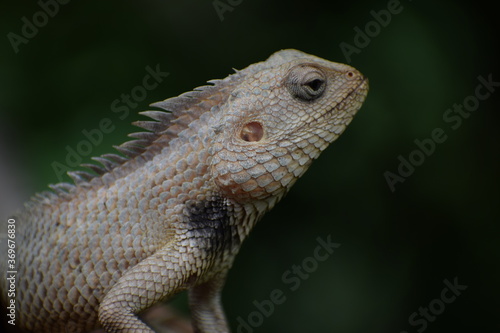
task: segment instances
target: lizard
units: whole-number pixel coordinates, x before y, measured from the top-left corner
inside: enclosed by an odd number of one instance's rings
[[[128,135],[134,139],[114,148],[121,154],[106,154],[93,159],[100,164],[85,164],[92,172],[76,171],[67,172],[74,182],[49,185],[51,189],[33,196],[10,221],[15,221],[17,287],[15,297],[18,327],[35,332],[83,332],[102,327],[107,332],[154,332],[151,328],[137,316],[140,312],[187,289],[194,332],[230,332],[220,299],[226,276],[242,243],[255,225],[290,189],[326,147],[341,135],[362,105],[368,92],[368,80],[355,68],[291,49],[276,52],[264,61],[253,64],[220,80],[212,80],[190,92],[152,104],[155,109],[139,113],[152,119],[134,122],[144,130]],[[1,279],[2,303],[7,304],[7,280]],[[0,264],[4,275],[7,269],[3,260]]]

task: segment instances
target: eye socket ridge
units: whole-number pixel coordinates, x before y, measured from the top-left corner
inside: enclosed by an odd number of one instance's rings
[[[324,93],[326,86],[326,82],[327,82],[325,74],[317,67],[309,64],[302,64],[292,68],[286,78],[286,86],[292,95],[300,100],[309,101],[319,98]]]

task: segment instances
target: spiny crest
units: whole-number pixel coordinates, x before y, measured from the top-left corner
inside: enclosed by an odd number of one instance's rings
[[[209,112],[213,106],[223,103],[228,97],[233,88],[245,77],[245,71],[237,71],[223,80],[214,80],[208,81],[211,85],[200,86],[191,91],[150,105],[166,111],[151,110],[138,113],[149,118],[153,121],[143,120],[137,121],[132,124],[146,130],[146,132],[139,132],[128,134],[135,140],[128,141],[118,146],[112,146],[123,156],[116,154],[105,154],[99,157],[91,158],[100,164],[82,164],[81,166],[90,169],[93,173],[85,171],[71,171],[67,173],[75,183],[61,183],[48,185],[54,192],[46,191],[37,193],[27,205],[28,207],[33,203],[48,203],[58,197],[65,197],[74,191],[76,187],[89,187],[101,184],[108,184],[123,175],[139,167],[147,161],[151,160],[154,156],[193,121],[197,119],[205,112]]]

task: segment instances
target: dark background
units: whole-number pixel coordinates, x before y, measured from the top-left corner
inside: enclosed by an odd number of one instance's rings
[[[243,246],[228,279],[222,298],[233,331],[237,332],[239,315],[246,320],[256,309],[254,301],[268,300],[273,289],[282,289],[286,298],[253,332],[424,332],[424,324],[410,325],[408,317],[441,297],[445,279],[469,286],[426,327],[425,332],[499,331],[499,206],[498,107],[500,87],[454,130],[443,119],[444,112],[474,93],[480,76],[500,82],[498,67],[498,16],[490,1],[401,1],[402,10],[357,53],[351,54],[351,64],[369,77],[371,89],[365,104],[343,136],[329,148],[294,187],[289,195],[258,225]],[[35,192],[58,180],[51,165],[55,161],[64,163],[67,145],[74,147],[83,139],[82,130],[97,128],[102,118],[111,118],[116,129],[91,151],[93,156],[114,151],[110,146],[127,141],[126,134],[138,130],[130,125],[150,103],[183,93],[212,79],[224,77],[283,48],[295,48],[336,62],[348,62],[339,45],[344,42],[354,46],[355,27],[362,29],[374,19],[371,13],[387,9],[388,1],[243,1],[224,13],[222,22],[211,1],[149,1],[73,1],[61,6],[55,16],[15,52],[7,37],[10,32],[21,35],[24,15],[31,21],[40,7],[35,1],[3,2],[0,9],[0,213],[2,219]],[[398,173],[399,154],[406,158],[418,148],[413,141],[428,139],[435,128],[442,128],[447,137],[403,183],[398,183],[392,193],[383,175],[387,171]],[[111,110],[111,102],[141,83],[148,66],[157,66],[170,75],[121,121]],[[281,275],[313,254],[319,237],[327,238],[342,245],[292,292]],[[185,311],[185,299],[181,296],[174,302]]]

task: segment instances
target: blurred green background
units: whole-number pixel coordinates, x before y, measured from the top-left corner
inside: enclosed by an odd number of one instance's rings
[[[219,14],[211,1],[72,1],[59,7],[59,11],[32,37],[17,45],[17,54],[9,41],[9,33],[22,35],[23,16],[30,21],[41,8],[35,1],[3,2],[0,6],[0,131],[0,214],[2,219],[33,193],[46,189],[47,184],[59,182],[51,163],[66,161],[66,146],[75,147],[84,137],[81,131],[97,128],[102,118],[110,118],[117,129],[103,136],[103,142],[93,148],[91,156],[112,152],[111,146],[127,141],[126,134],[138,130],[129,123],[144,118],[136,114],[149,104],[188,91],[210,79],[224,77],[283,48],[295,48],[336,62],[349,62],[369,78],[371,89],[365,104],[343,136],[329,148],[296,185],[288,196],[259,224],[244,244],[231,272],[222,298],[234,332],[415,332],[500,331],[499,161],[498,86],[455,130],[442,118],[446,111],[475,93],[479,75],[499,82],[497,13],[490,1],[401,1],[397,7],[397,1],[234,1],[218,0]],[[383,174],[387,171],[398,173],[399,154],[406,158],[418,148],[413,141],[428,139],[435,128],[442,128],[447,137],[403,183],[397,183],[392,193]],[[170,75],[122,119],[112,112],[111,103],[142,83],[147,67],[157,66]],[[318,237],[327,238],[342,245],[325,261],[319,263],[294,292],[283,279],[283,274],[313,255]],[[274,289],[282,290],[286,299],[259,323],[254,302],[269,300]],[[446,279],[452,282],[456,276],[458,283],[469,287],[442,310],[438,303]],[[347,58],[340,45],[356,47],[357,28],[370,30],[371,38]],[[440,315],[411,325],[408,317],[431,304]],[[374,14],[389,8],[399,9],[385,26],[375,23]],[[250,315],[256,328],[240,328],[239,316],[247,322]],[[175,303],[185,311],[185,302],[182,296]]]

